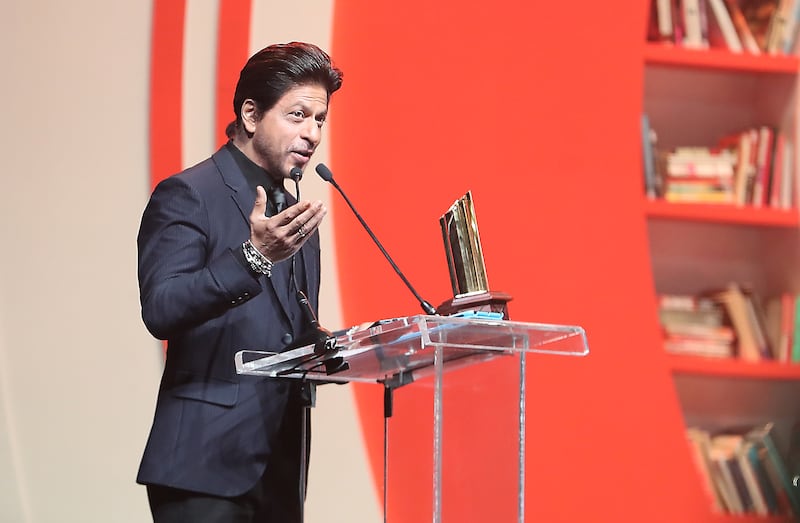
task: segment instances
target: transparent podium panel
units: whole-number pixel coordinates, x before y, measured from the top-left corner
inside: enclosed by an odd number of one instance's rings
[[[437,413],[436,379],[433,375],[395,391],[393,415],[388,421],[388,452],[386,481],[388,497],[385,509],[389,522],[437,521],[468,523],[523,521],[525,479],[525,447],[519,443],[526,438],[525,426],[520,424],[520,354],[511,354],[505,357],[488,360],[479,365],[461,367],[445,372],[442,378],[440,408]]]
[[[585,356],[589,351],[585,333],[581,327],[506,321],[489,317],[445,317],[420,315],[373,322],[276,354],[244,349],[235,355],[237,373],[303,379],[319,382],[347,382],[379,384],[374,393],[383,395],[383,410],[361,418],[383,423],[381,448],[374,440],[367,442],[373,462],[382,460],[384,521],[440,521],[477,522],[524,521],[526,413],[526,366],[533,362],[532,352],[561,356]]]

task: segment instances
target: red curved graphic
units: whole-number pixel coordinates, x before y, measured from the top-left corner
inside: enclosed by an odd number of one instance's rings
[[[215,132],[217,145],[220,146],[226,142],[225,128],[229,122],[233,120],[232,101],[240,70],[249,55],[249,45],[252,9],[250,0],[222,0],[219,7],[218,31],[216,89]]]
[[[179,171],[182,166],[182,139],[181,124],[184,22],[185,18],[185,0],[155,0],[153,7],[153,21],[151,55],[150,107],[149,137],[151,186],[153,187],[164,178]]]

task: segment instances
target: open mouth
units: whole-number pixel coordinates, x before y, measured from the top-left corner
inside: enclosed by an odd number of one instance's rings
[[[297,155],[306,159],[310,159],[313,153],[313,151],[307,150],[296,150],[291,152],[296,155]]]

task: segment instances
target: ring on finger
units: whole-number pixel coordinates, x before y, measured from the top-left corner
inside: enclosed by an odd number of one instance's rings
[[[300,225],[298,229],[297,233],[300,237],[304,237],[306,236],[306,232],[304,230],[303,225]]]

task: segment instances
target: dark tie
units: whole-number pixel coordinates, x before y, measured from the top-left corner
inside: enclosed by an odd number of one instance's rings
[[[277,186],[273,186],[268,189],[268,195],[274,211],[271,215],[277,214],[284,210],[286,206],[286,202],[285,195],[281,187]]]

